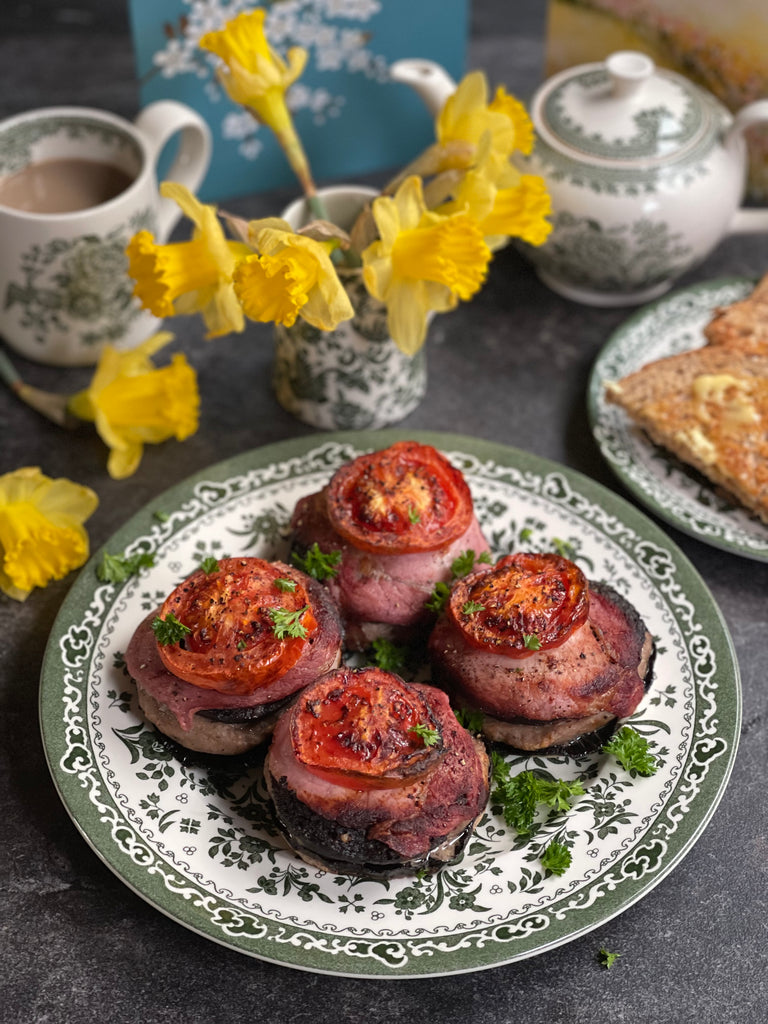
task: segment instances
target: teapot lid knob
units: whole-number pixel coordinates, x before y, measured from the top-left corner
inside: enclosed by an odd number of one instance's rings
[[[611,83],[611,93],[616,98],[626,98],[636,93],[641,87],[655,72],[655,65],[652,59],[643,53],[635,51],[620,51],[612,53],[606,60],[605,64]]]

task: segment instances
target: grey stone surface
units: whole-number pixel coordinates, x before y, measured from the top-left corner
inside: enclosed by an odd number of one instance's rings
[[[765,1020],[768,1013],[768,837],[766,819],[768,566],[719,551],[668,528],[712,590],[732,633],[744,684],[744,722],[738,759],[725,797],[702,836],[677,868],[640,902],[593,932],[539,957],[493,970],[432,980],[370,981],[328,977],[290,970],[235,953],[189,932],[144,902],[103,866],[71,822],[49,778],[37,724],[38,679],[46,636],[73,577],[36,592],[22,605],[0,596],[0,781],[4,821],[0,865],[0,1020],[15,1024],[227,1022],[250,1019],[295,1022],[459,1021],[480,1024],[592,1022],[734,1024]],[[429,342],[430,379],[427,399],[402,426],[453,431],[508,443],[567,464],[621,492],[590,436],[584,393],[592,361],[611,332],[631,311],[580,307],[550,293],[511,248],[497,255],[487,286],[475,301],[436,321]],[[193,439],[149,448],[134,478],[112,482],[105,472],[105,447],[87,427],[73,439],[0,391],[0,474],[27,464],[92,485],[101,503],[88,525],[93,547],[99,547],[126,518],[170,485],[220,459],[272,441],[311,433],[279,408],[269,389],[270,331],[252,325],[245,335],[205,343],[197,321],[176,322],[177,342],[200,372],[202,424]],[[131,116],[138,105],[124,4],[115,0],[76,3],[4,3],[0,19],[0,115],[58,102],[94,103]],[[541,70],[544,3],[476,0],[470,61],[523,97],[536,86]],[[768,269],[768,247],[763,237],[729,239],[682,284],[728,275],[757,275]],[[18,359],[21,376],[40,387],[73,392],[88,381],[91,371],[41,367]],[[276,210],[291,193],[238,201],[238,210],[257,217]],[[595,955],[602,945],[623,954],[610,972],[599,968]]]

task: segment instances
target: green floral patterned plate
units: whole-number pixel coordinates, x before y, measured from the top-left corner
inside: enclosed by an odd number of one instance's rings
[[[588,391],[589,415],[595,439],[614,472],[631,493],[651,511],[674,526],[708,544],[757,560],[768,561],[768,526],[732,501],[697,472],[651,442],[643,432],[634,426],[620,408],[604,401],[604,382],[617,380],[656,359],[703,346],[706,340],[702,332],[717,306],[726,305],[742,298],[754,288],[754,279],[732,278],[711,281],[680,290],[642,308],[614,332],[600,353],[592,370]]]
[[[696,571],[660,529],[623,499],[568,469],[504,446],[447,434],[419,433],[414,436],[443,450],[467,475],[482,523],[495,551],[560,549],[576,559],[591,578],[610,580],[641,612],[658,642],[657,680],[631,722],[651,744],[660,768],[651,778],[633,778],[610,756],[508,758],[513,771],[534,766],[557,778],[582,780],[585,792],[568,811],[540,815],[535,835],[523,841],[491,804],[460,862],[433,877],[374,882],[339,877],[309,868],[288,851],[275,828],[257,763],[246,767],[182,758],[143,721],[121,659],[130,636],[148,609],[205,557],[244,553],[285,557],[287,523],[296,499],[322,486],[339,465],[360,452],[409,436],[398,430],[372,433],[318,434],[256,450],[215,466],[158,497],[114,535],[105,549],[111,554],[152,552],[156,564],[121,584],[100,584],[95,569],[103,552],[97,552],[76,580],[56,621],[46,650],[41,685],[41,728],[49,765],[64,804],[92,848],[127,885],[180,924],[235,950],[288,966],[330,974],[398,978],[447,974],[487,968],[545,952],[602,924],[641,898],[669,873],[697,840],[723,793],[736,751],[741,709],[738,671],[731,642],[720,613]],[[571,847],[572,865],[559,878],[542,867],[541,852],[554,837]]]

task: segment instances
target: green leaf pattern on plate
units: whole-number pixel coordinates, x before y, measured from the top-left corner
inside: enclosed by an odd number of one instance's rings
[[[541,814],[533,836],[522,840],[489,805],[461,861],[435,876],[377,882],[323,874],[288,852],[273,820],[258,764],[238,771],[178,759],[174,748],[144,724],[125,676],[122,654],[152,595],[165,593],[217,543],[231,553],[286,557],[286,520],[298,497],[322,487],[334,469],[360,452],[359,446],[332,439],[312,439],[303,454],[251,466],[246,455],[233,460],[229,476],[192,481],[181,500],[162,499],[169,518],[160,524],[149,512],[125,527],[134,537],[119,537],[123,550],[152,550],[156,565],[121,585],[101,584],[84,569],[71,598],[75,611],[47,652],[42,702],[43,732],[55,780],[76,822],[111,867],[146,898],[188,926],[238,950],[284,963],[332,973],[427,975],[489,966],[537,953],[603,921],[641,896],[691,846],[720,795],[734,754],[739,714],[737,671],[724,625],[694,572],[646,520],[592,483],[552,464],[512,451],[507,465],[488,456],[481,442],[444,450],[468,478],[481,522],[498,556],[513,550],[569,550],[591,578],[609,580],[634,602],[661,641],[656,686],[631,721],[652,743],[661,768],[652,778],[632,779],[606,754],[573,759],[507,755],[513,770],[538,767],[557,777],[583,780],[586,792],[567,813]],[[574,862],[562,877],[542,868],[540,854],[554,838],[571,846]],[[433,444],[439,435],[419,435]]]

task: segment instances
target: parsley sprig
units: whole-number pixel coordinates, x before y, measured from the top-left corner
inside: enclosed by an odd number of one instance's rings
[[[96,568],[96,573],[99,580],[103,582],[116,584],[121,583],[144,568],[152,568],[156,562],[153,554],[146,552],[140,552],[131,556],[121,555],[112,555],[105,552]]]
[[[570,848],[564,843],[554,840],[545,849],[540,858],[542,866],[553,874],[560,876],[564,874],[570,866],[572,861],[572,856]]]
[[[602,752],[612,754],[625,770],[633,777],[637,775],[648,777],[653,775],[658,769],[656,758],[650,751],[649,742],[630,726],[623,726],[602,748]]]
[[[192,632],[192,629],[183,623],[171,612],[163,618],[156,616],[152,622],[152,629],[156,638],[158,643],[162,646],[167,646],[179,642],[187,635]]]
[[[273,631],[276,639],[293,638],[305,638],[308,632],[301,622],[302,615],[310,608],[308,604],[292,612],[284,608],[269,608],[269,614],[273,622]]]
[[[547,777],[527,769],[511,777],[509,765],[495,750],[492,755],[493,782],[497,785],[492,797],[501,805],[505,821],[522,836],[532,835],[536,816],[540,803],[560,812],[570,810],[572,798],[585,794],[583,787],[578,780],[571,782]]]
[[[477,563],[491,563],[491,557],[489,552],[483,552],[478,556],[473,549],[469,549],[456,556],[451,565],[451,575],[454,580],[465,576],[474,568]],[[438,581],[435,585],[429,597],[425,603],[425,608],[438,614],[446,607],[450,593],[450,586],[447,582]]]
[[[381,637],[373,640],[369,657],[371,663],[386,671],[401,675],[406,668],[411,664],[414,658],[414,654],[407,646],[396,644],[387,638]]]
[[[409,731],[414,733],[421,738],[426,747],[431,747],[436,745],[440,739],[440,734],[438,730],[429,726],[424,723],[416,723]]]
[[[605,948],[600,948],[598,955],[598,959],[601,966],[606,969],[610,969],[618,958],[623,954],[609,951]]]
[[[308,575],[320,581],[336,576],[338,572],[338,566],[342,558],[342,552],[338,550],[323,552],[316,541],[302,555],[295,551],[291,553],[291,558],[294,565]]]

